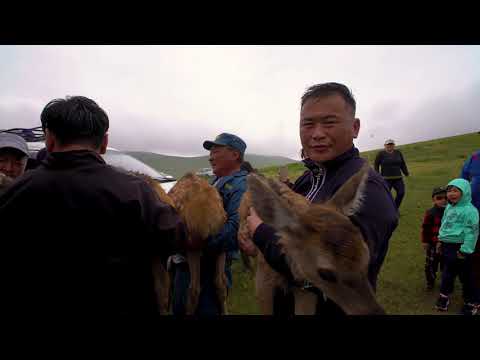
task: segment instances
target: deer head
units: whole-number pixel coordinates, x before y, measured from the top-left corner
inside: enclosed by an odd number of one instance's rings
[[[342,186],[329,201],[323,204],[309,204],[302,198],[280,182],[270,179],[264,179],[253,174],[248,176],[248,186],[253,206],[263,221],[276,229],[280,237],[279,243],[287,257],[292,272],[297,280],[308,280],[321,290],[348,314],[380,314],[384,312],[375,299],[373,291],[367,279],[367,274],[369,259],[369,250],[360,231],[347,217],[353,215],[362,205],[363,193],[368,176],[369,166],[366,164]]]

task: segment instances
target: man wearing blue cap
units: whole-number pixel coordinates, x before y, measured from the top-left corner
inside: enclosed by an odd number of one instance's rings
[[[220,307],[214,282],[216,259],[221,252],[226,252],[227,258],[225,270],[228,288],[232,287],[232,279],[231,266],[232,260],[238,258],[238,249],[237,234],[239,226],[239,215],[238,210],[241,199],[246,190],[246,178],[248,172],[240,169],[243,161],[246,145],[242,139],[235,135],[223,132],[212,141],[205,141],[202,146],[211,153],[209,160],[215,177],[212,183],[218,190],[222,197],[225,210],[227,214],[227,220],[221,231],[215,236],[208,239],[208,246],[203,253],[201,267],[201,290],[196,315],[220,315]],[[190,280],[187,265],[183,257],[176,255],[173,260],[175,264],[174,296],[173,303],[173,313],[177,315],[185,314],[186,295]]]

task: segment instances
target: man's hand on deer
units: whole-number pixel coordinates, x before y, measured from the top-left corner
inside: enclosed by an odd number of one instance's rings
[[[257,254],[257,249],[252,240],[248,237],[246,233],[239,233],[238,239],[239,243],[239,246],[243,253],[244,253],[249,256],[256,256]]]
[[[249,214],[246,219],[247,221],[247,225],[251,238],[254,234],[256,230],[261,223],[263,223],[263,220],[259,217],[257,213],[253,207],[250,207],[250,211]]]

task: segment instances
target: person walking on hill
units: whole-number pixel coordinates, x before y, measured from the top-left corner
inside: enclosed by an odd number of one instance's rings
[[[409,176],[409,172],[405,161],[402,152],[395,149],[395,142],[391,139],[385,140],[385,150],[380,151],[375,158],[374,166],[375,170],[381,174],[387,183],[390,190],[394,188],[396,193],[395,204],[398,210],[405,195],[405,187],[402,175]]]

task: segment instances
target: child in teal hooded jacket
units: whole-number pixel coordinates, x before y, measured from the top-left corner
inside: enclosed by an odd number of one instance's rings
[[[463,179],[455,179],[450,181],[447,187],[447,198],[449,203],[446,208],[444,214],[438,237],[441,243],[441,249],[444,265],[440,290],[440,296],[436,305],[437,309],[443,311],[447,311],[449,302],[449,296],[453,291],[455,279],[459,275],[463,285],[464,306],[474,307],[477,305],[472,303],[472,277],[469,271],[468,260],[468,256],[474,251],[477,240],[479,228],[479,215],[478,211],[471,203],[472,196],[470,183]]]

